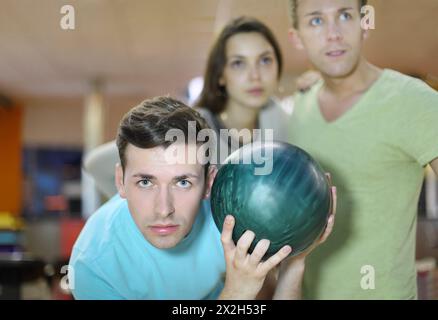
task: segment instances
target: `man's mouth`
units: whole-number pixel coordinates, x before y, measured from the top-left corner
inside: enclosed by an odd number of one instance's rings
[[[326,55],[330,57],[334,57],[334,58],[342,56],[346,53],[346,50],[332,50],[327,52],[326,51]]]
[[[166,235],[174,233],[178,228],[180,226],[176,225],[153,225],[149,227],[153,233],[160,235]]]

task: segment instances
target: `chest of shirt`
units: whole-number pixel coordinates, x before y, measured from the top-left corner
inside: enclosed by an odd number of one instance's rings
[[[135,236],[127,237],[127,233],[120,233],[122,237],[113,243],[119,244],[114,246],[104,255],[105,259],[99,262],[107,278],[121,295],[131,299],[204,299],[222,285],[222,277],[225,270],[225,265],[222,248],[220,242],[220,234],[209,217],[202,224],[198,223],[192,235],[176,247],[168,250],[160,250],[152,246]]]
[[[354,110],[354,106],[334,122],[327,122],[320,113],[317,105],[306,102],[297,106],[291,119],[289,129],[289,142],[302,148],[308,152],[320,163],[323,168],[334,176],[334,182],[339,181],[344,185],[352,185],[366,182],[372,185],[374,183],[381,185],[381,181],[393,176],[409,180],[408,176],[412,174],[412,170],[405,170],[409,167],[417,172],[421,171],[421,167],[414,158],[404,152],[397,144],[391,128],[394,124],[389,117],[376,106],[372,106],[368,109]]]

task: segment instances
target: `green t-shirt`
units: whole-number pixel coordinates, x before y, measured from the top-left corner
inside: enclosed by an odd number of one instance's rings
[[[329,123],[321,115],[317,98],[322,82],[318,83],[309,92],[295,96],[295,106],[290,125],[290,142],[308,151],[322,166],[324,170],[332,174],[333,182],[337,187],[338,203],[337,215],[333,232],[326,242],[315,250],[307,259],[303,290],[303,297],[309,299],[407,299],[416,297],[415,242],[417,206],[424,175],[424,166],[438,157],[438,94],[423,82],[391,70],[385,69],[379,78],[354,106],[335,121]]]

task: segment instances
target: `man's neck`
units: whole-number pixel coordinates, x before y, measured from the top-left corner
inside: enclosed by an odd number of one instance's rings
[[[382,70],[371,64],[362,58],[357,67],[351,74],[341,78],[335,78],[323,75],[324,81],[324,88],[325,93],[337,99],[342,100],[353,95],[359,95],[367,91],[372,84],[378,79],[382,71]]]
[[[324,76],[324,84],[319,93],[318,100],[321,113],[325,120],[329,122],[335,121],[356,104],[362,96],[380,76],[381,70],[362,59],[361,60],[357,68],[350,75],[340,78],[335,78]]]

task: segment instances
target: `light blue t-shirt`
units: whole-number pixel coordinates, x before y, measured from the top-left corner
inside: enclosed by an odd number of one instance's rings
[[[136,225],[129,211],[126,200],[116,195],[100,208],[87,222],[74,246],[69,265],[69,280],[75,299],[194,299],[216,299],[222,290],[225,271],[225,262],[219,232],[213,220],[209,201],[203,201],[197,217],[190,233],[176,247],[169,249],[157,249],[146,240]]]

